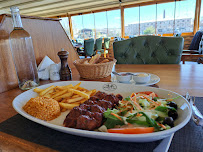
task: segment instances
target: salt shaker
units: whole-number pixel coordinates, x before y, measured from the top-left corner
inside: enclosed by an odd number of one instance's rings
[[[51,64],[50,67],[50,71],[49,69],[50,73],[50,80],[57,81],[55,80],[60,80],[59,69],[58,64]]]
[[[59,52],[58,51],[58,55],[61,61],[61,68],[59,74],[60,72],[60,80],[72,80],[72,77],[71,70],[68,65],[67,59],[68,59],[69,52],[68,51],[64,51],[64,49],[60,49],[62,50]]]

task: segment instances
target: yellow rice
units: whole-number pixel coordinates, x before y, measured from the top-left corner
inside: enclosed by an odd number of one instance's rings
[[[56,118],[60,115],[60,107],[57,101],[51,98],[45,97],[34,97],[36,98],[31,98],[25,105],[23,108],[27,113],[37,118],[48,121],[52,120]]]

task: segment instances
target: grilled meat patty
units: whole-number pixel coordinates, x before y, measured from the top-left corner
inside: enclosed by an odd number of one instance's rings
[[[64,121],[64,126],[67,127],[80,129],[89,130],[93,130],[101,126],[102,125],[103,115],[103,114],[108,108],[111,109],[118,105],[119,100],[122,100],[123,97],[119,94],[116,95],[116,96],[112,94],[107,94],[104,92],[100,92],[100,91],[96,93],[96,94],[79,106],[73,108],[66,117]]]

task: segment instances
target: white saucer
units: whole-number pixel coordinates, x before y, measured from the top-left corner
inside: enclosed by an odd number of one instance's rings
[[[134,84],[138,86],[146,86],[155,84],[159,82],[160,80],[160,78],[156,75],[148,73],[151,75],[150,81],[147,83],[142,84],[136,83],[135,83],[133,79],[131,80],[127,83],[125,84]],[[120,83],[116,78],[116,76],[112,74],[111,77],[111,81],[114,82]],[[134,74],[136,74],[135,72]]]

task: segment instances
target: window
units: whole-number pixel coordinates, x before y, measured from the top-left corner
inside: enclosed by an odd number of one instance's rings
[[[95,37],[95,31],[94,22],[94,18],[93,14],[88,14],[81,16],[83,17],[82,20],[83,18],[83,23],[84,27],[83,25],[84,29],[83,28],[84,35],[84,39],[96,38]]]
[[[128,8],[124,9],[124,18],[125,34],[127,36],[132,36],[139,35],[139,8],[137,7],[133,7],[135,8]]]
[[[200,21],[199,30],[202,30],[203,32],[203,0],[201,3],[201,8],[200,12],[201,10],[200,15]]]
[[[75,39],[82,42],[83,38],[84,40],[83,28],[82,19],[82,15],[77,15],[79,16],[72,16],[72,22],[73,26],[72,24],[73,29],[73,33],[74,39]]]
[[[174,2],[170,3],[157,4],[157,34],[161,34],[161,35],[165,33],[173,33],[174,13]],[[164,25],[166,26],[163,26]]]
[[[121,35],[121,16],[120,9],[118,10],[109,11],[107,12],[108,22],[108,36],[111,37],[120,37]]]
[[[96,38],[105,37],[107,37],[107,23],[106,12],[98,12],[100,13],[95,13],[93,14],[95,18],[95,22],[96,34]]]
[[[124,8],[124,17],[125,35],[128,36],[157,34],[174,33],[178,33],[193,32],[195,11],[196,0],[176,0],[175,2],[159,3],[151,5],[137,7],[131,8]],[[93,13],[84,15],[72,16],[73,31],[74,39],[82,39],[95,38],[96,34],[96,38],[105,37],[121,37],[121,13],[119,8],[118,10],[106,11],[105,12]],[[68,35],[70,35],[68,24],[68,18],[65,18],[60,21]],[[200,30],[203,30],[203,11],[201,11],[200,18]],[[203,1],[200,7],[203,8]]]
[[[69,26],[69,22],[68,17],[62,17],[64,18],[59,18],[61,19],[60,22],[66,33],[69,37],[71,39],[70,31]]]
[[[156,14],[156,5],[150,5],[148,6],[141,6],[140,9],[140,35],[153,34],[155,34],[155,30]]]
[[[182,1],[176,1],[176,8],[175,23],[175,27],[174,32],[177,33],[189,32],[193,32],[194,22],[195,10],[196,0],[186,0]],[[187,22],[187,24],[177,24],[181,22]]]

